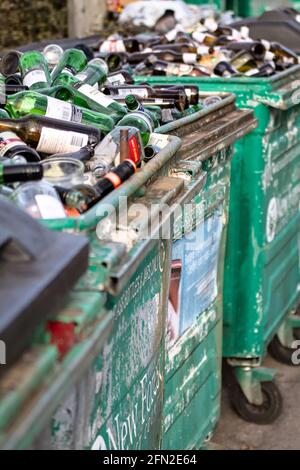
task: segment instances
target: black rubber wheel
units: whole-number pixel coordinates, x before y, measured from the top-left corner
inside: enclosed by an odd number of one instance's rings
[[[295,352],[295,349],[286,347],[282,345],[277,336],[276,335],[269,345],[268,350],[270,354],[274,359],[283,364],[287,365],[291,367],[298,367],[300,364],[292,362],[292,357]]]
[[[280,415],[282,410],[282,396],[277,386],[272,382],[263,382],[261,384],[264,401],[262,405],[258,406],[252,404],[247,400],[238,383],[232,396],[232,405],[239,416],[246,421],[249,422],[261,425],[269,425],[276,421]]]

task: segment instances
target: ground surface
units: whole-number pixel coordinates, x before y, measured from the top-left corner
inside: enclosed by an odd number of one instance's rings
[[[284,406],[282,415],[273,425],[267,426],[259,426],[247,423],[240,419],[231,409],[229,402],[227,390],[225,389],[223,395],[221,422],[212,441],[223,449],[234,450],[278,450],[282,449],[287,450],[300,450],[300,368],[290,368],[279,364],[270,358],[267,358],[266,365],[279,369],[279,373],[276,379],[284,399]]]

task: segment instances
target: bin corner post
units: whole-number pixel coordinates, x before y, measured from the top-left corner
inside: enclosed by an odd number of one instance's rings
[[[106,10],[106,0],[67,0],[68,10],[68,33],[70,37],[77,37],[79,38],[91,35],[97,32],[101,31]]]

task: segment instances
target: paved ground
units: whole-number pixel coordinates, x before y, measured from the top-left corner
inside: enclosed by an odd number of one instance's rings
[[[279,364],[270,358],[267,358],[266,365],[279,369],[279,373],[276,380],[282,393],[284,401],[284,406],[282,415],[272,426],[258,426],[254,424],[246,423],[242,420],[231,410],[226,389],[223,394],[223,408],[221,420],[213,440],[217,445],[224,449],[231,450],[237,450],[241,449],[248,450],[300,450],[300,368],[290,368]]]

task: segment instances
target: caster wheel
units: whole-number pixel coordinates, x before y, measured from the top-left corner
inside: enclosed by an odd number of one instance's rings
[[[281,344],[277,336],[275,336],[273,340],[271,342],[268,348],[268,350],[272,357],[276,360],[281,363],[292,367],[296,367],[300,365],[292,362],[292,356],[295,352],[295,349],[286,347]]]
[[[273,423],[280,416],[282,409],[282,396],[277,386],[272,382],[262,382],[261,386],[264,400],[262,405],[258,406],[250,404],[238,384],[235,388],[235,392],[232,396],[232,405],[239,416],[246,421],[249,422],[261,425],[268,425]]]
[[[293,331],[295,339],[298,340],[300,340],[300,328],[295,328]],[[298,316],[300,316],[300,305],[297,309],[296,314]]]

